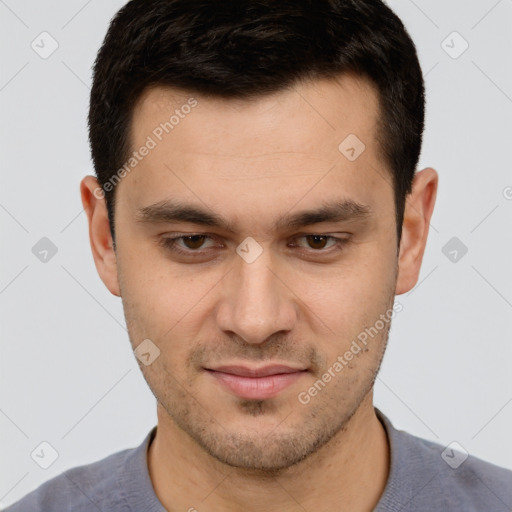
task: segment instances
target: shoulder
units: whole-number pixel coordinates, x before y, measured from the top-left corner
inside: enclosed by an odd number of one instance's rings
[[[391,464],[388,482],[377,511],[395,510],[398,505],[409,511],[438,510],[450,511],[462,510],[466,512],[494,510],[512,510],[512,471],[500,467],[470,455],[459,445],[451,444],[447,447],[415,436],[403,431],[395,429],[384,415],[378,411],[379,417],[385,426],[390,443],[391,455]]]
[[[135,475],[142,462],[142,456],[145,456],[145,449],[152,433],[153,429],[140,446],[128,449],[114,453],[98,461],[69,469],[39,486],[39,487],[6,509],[5,512],[46,512],[70,510],[77,512],[88,512],[92,510],[126,511],[130,510],[127,501],[125,480]]]
[[[473,510],[470,506],[474,505],[483,506],[474,510],[497,510],[506,505],[508,511],[512,505],[512,471],[495,465],[467,453],[462,447],[452,444],[445,446],[419,438],[405,432],[399,432],[399,436],[411,457],[411,462],[417,467],[413,468],[406,464],[412,474],[422,478],[427,486],[436,491],[440,503],[464,504],[467,511]]]

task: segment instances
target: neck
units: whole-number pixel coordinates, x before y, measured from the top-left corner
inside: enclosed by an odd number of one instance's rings
[[[355,512],[373,510],[384,490],[389,472],[389,449],[386,433],[373,408],[373,393],[370,392],[345,427],[315,453],[276,476],[267,476],[233,468],[213,458],[173,422],[162,407],[158,405],[158,425],[156,434],[148,452],[148,467],[153,486],[160,501],[169,512],[181,510],[206,512],[222,510],[228,512],[278,511],[315,510],[320,512],[334,509]]]

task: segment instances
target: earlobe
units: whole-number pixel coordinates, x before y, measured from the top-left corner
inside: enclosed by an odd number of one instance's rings
[[[120,292],[117,271],[117,262],[111,233],[106,205],[103,192],[94,176],[85,176],[81,182],[80,188],[82,203],[88,219],[90,244],[96,268],[101,279],[112,294],[120,297]]]
[[[411,193],[407,198],[405,209],[400,247],[398,267],[399,267],[395,294],[399,295],[407,292],[413,288],[417,283],[428,236],[429,228],[437,194],[438,182],[438,174],[433,168],[427,168],[415,174]]]

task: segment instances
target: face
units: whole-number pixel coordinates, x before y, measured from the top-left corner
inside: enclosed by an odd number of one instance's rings
[[[343,429],[371,389],[383,355],[390,322],[381,320],[392,311],[397,275],[397,246],[393,188],[376,140],[377,94],[369,84],[348,75],[339,79],[296,85],[293,89],[256,100],[240,101],[213,99],[162,88],[146,91],[135,108],[132,129],[132,148],[151,147],[116,187],[116,271],[131,342],[135,350],[144,340],[147,364],[138,363],[166,418],[191,436],[208,454],[232,466],[273,471],[290,466],[312,454]],[[346,355],[364,330],[383,323],[377,333]],[[247,377],[248,372],[265,370],[274,376]]]

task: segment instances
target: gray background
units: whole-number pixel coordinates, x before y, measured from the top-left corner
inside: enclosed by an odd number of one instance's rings
[[[1,57],[0,88],[2,166],[0,198],[2,241],[0,273],[1,342],[0,377],[0,503],[5,506],[67,468],[91,462],[119,450],[139,444],[156,421],[155,401],[142,377],[129,346],[120,299],[111,296],[98,277],[90,251],[86,219],[79,197],[79,180],[92,172],[86,128],[91,66],[111,18],[124,1],[48,1],[0,0]],[[510,57],[512,50],[512,0],[450,1],[396,0],[389,2],[403,20],[416,43],[426,78],[428,107],[425,141],[420,167],[433,166],[440,173],[440,188],[419,283],[410,293],[397,297],[404,309],[393,321],[388,352],[376,386],[376,403],[398,427],[448,446],[454,440],[475,456],[512,469],[512,391],[510,365],[512,350],[510,330],[512,314],[512,174],[511,170],[512,76]],[[41,468],[30,456],[46,440],[60,455],[48,469]],[[43,236],[51,240],[58,252],[40,261]],[[51,50],[52,40],[41,32],[47,31],[59,46],[53,54],[43,59],[39,53]]]

